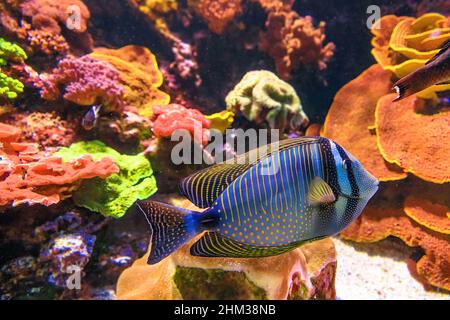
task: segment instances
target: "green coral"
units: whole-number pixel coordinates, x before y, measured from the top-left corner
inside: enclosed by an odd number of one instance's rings
[[[78,205],[89,209],[95,212],[99,212],[106,216],[117,218],[122,217],[135,201],[145,199],[154,194],[157,190],[156,180],[149,160],[143,155],[123,155],[99,141],[85,141],[75,143],[67,148],[61,148],[55,155],[62,157],[64,161],[69,161],[77,158],[85,154],[91,154],[94,160],[99,160],[104,157],[111,157],[120,170],[119,174],[113,174],[104,180],[97,178],[85,181],[78,190],[74,193],[73,198],[74,202]]]
[[[0,37],[0,66],[5,66],[9,60],[10,60],[22,63],[26,58],[27,60],[27,56],[25,52],[21,47],[16,44],[14,44],[5,40],[5,39]]]
[[[0,67],[6,65],[9,60],[22,63],[27,57],[26,53],[22,48],[17,45],[0,38]],[[0,70],[0,97],[4,97],[9,99],[13,99],[17,98],[18,94],[23,92],[24,87],[23,83],[16,79],[11,78],[11,77],[4,73]]]
[[[240,111],[249,120],[258,124],[266,123],[271,129],[292,130],[298,130],[308,122],[308,117],[303,111],[300,99],[292,86],[279,78],[271,72],[263,70],[248,72],[227,96],[226,99],[227,109],[235,112]]]
[[[18,94],[23,92],[24,87],[23,83],[16,79],[14,79],[8,76],[0,71],[0,97],[5,97],[9,99],[13,99],[17,98]]]

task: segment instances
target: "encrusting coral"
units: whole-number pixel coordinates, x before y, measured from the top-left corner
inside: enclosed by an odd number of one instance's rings
[[[249,120],[258,125],[264,124],[273,129],[279,129],[283,132],[288,131],[296,131],[302,129],[309,121],[307,116],[303,111],[300,99],[292,86],[280,79],[274,73],[264,70],[248,72],[227,96],[226,99],[227,109],[236,113],[239,111]]]
[[[71,196],[72,192],[78,188],[82,180],[98,177],[104,179],[119,170],[110,157],[104,157],[95,161],[90,155],[82,155],[69,162],[63,163],[62,158],[54,155],[48,155],[38,150],[36,144],[17,142],[21,133],[16,127],[0,123],[1,160],[0,165],[0,206],[6,206],[10,204],[16,206],[24,203],[49,205],[54,204],[67,197]]]
[[[311,66],[320,70],[324,70],[327,66],[327,64],[334,54],[335,46],[332,42],[324,45],[325,37],[325,22],[321,21],[316,29],[313,23],[313,19],[311,16],[301,17],[299,14],[292,10],[290,5],[271,7],[266,23],[266,31],[260,34],[259,46],[261,51],[265,52],[274,59],[277,73],[282,79],[290,80],[292,71],[298,71],[301,67],[305,67]]]
[[[124,105],[123,97],[124,91],[120,83],[119,72],[110,64],[104,61],[98,60],[89,56],[83,56],[79,58],[68,56],[59,62],[57,67],[49,73],[40,75],[40,80],[36,85],[40,90],[41,95],[43,99],[53,101],[59,99],[62,95],[64,99],[82,106],[89,106],[100,103],[108,110],[112,111],[116,110],[119,111],[123,109]],[[64,93],[61,93],[60,86],[64,86]]]
[[[73,144],[67,148],[61,148],[55,155],[60,156],[65,161],[72,161],[84,154],[88,154],[95,160],[106,158],[110,158],[117,166],[119,170],[105,179],[94,179],[84,182],[80,187],[73,195],[73,199],[76,204],[95,212],[99,212],[106,216],[117,218],[123,216],[136,200],[148,198],[157,191],[156,181],[153,175],[153,171],[149,160],[143,155],[123,155],[108,147],[103,143],[99,141],[91,141],[87,142],[78,142]]]
[[[117,299],[292,299],[334,299],[336,294],[334,284],[334,271],[336,267],[336,253],[332,241],[327,239],[308,244],[279,256],[256,259],[238,259],[194,257],[189,252],[189,248],[198,238],[198,236],[172,255],[155,265],[147,265],[148,254],[137,260],[121,274],[117,284]],[[191,209],[199,210],[186,200],[178,201],[171,199],[179,206]]]

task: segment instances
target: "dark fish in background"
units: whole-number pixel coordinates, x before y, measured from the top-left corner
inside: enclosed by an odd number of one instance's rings
[[[398,101],[428,88],[437,84],[441,84],[450,83],[450,40],[448,40],[438,54],[431,59],[422,67],[399,80],[394,84],[394,88],[398,95],[398,97],[393,101]]]
[[[95,105],[90,108],[88,112],[83,116],[81,124],[84,129],[88,131],[94,129],[97,124],[98,119],[100,110],[102,105]]]
[[[152,229],[151,248],[148,263],[155,264],[166,257],[196,235],[207,231],[189,250],[193,256],[247,258],[273,256],[292,250],[305,243],[337,234],[345,228],[360,215],[367,203],[378,189],[378,181],[348,152],[331,140],[321,137],[302,137],[280,141],[276,147],[269,147],[268,153],[257,149],[237,158],[252,159],[251,152],[256,152],[257,157],[251,161],[240,161],[218,164],[200,171],[182,180],[180,187],[181,192],[198,207],[207,208],[204,212],[192,211],[153,201],[138,201],[138,207],[144,214]]]

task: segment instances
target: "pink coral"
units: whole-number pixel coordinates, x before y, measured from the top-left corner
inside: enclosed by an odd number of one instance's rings
[[[300,17],[295,11],[289,11],[284,8],[269,13],[266,23],[267,32],[261,33],[259,46],[262,51],[268,53],[275,61],[277,72],[281,78],[287,80],[291,78],[291,72],[298,69],[302,66],[313,66],[321,70],[325,69],[328,62],[334,54],[335,46],[332,42],[324,46],[325,34],[325,22],[320,22],[318,28],[314,27],[312,17],[308,16],[304,17]]]
[[[159,107],[154,107],[153,112],[153,131],[156,137],[161,137],[170,138],[176,130],[188,130],[194,137],[194,141],[206,145],[208,142],[209,134],[209,130],[211,123],[201,112],[195,109],[189,109],[177,104],[170,104],[170,105]]]
[[[102,103],[108,110],[122,110],[124,105],[123,100],[124,89],[120,84],[120,77],[118,72],[112,65],[107,62],[98,60],[88,56],[84,56],[79,58],[69,57],[65,58],[59,62],[58,66],[49,74],[42,74],[40,88],[42,97],[47,100],[55,100],[59,98],[61,94],[59,87],[65,85],[64,99],[83,106],[89,106],[98,103]]]
[[[64,163],[60,157],[55,157],[39,151],[36,144],[16,142],[21,135],[21,131],[15,127],[0,122],[0,141],[1,145],[0,152],[1,157],[0,166],[0,206],[5,206],[11,203],[15,206],[25,203],[31,204],[38,203],[46,206],[57,203],[64,198],[70,195],[78,186],[81,180],[97,177],[104,179],[120,170],[111,158],[107,157],[95,162],[89,154],[70,162]]]

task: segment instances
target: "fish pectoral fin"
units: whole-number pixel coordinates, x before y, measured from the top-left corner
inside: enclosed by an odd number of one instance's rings
[[[242,243],[225,237],[216,232],[208,232],[192,246],[190,250],[191,255],[203,257],[217,257],[240,258],[251,258],[272,256],[284,253],[294,249],[299,246],[302,242],[295,243],[283,246],[254,246]]]
[[[320,205],[329,204],[335,202],[336,198],[332,189],[323,179],[319,177],[315,177],[311,182],[308,194],[308,201],[309,205]]]

